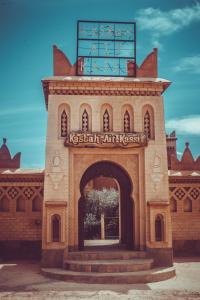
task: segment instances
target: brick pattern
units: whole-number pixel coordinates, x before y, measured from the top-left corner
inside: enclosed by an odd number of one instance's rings
[[[42,239],[42,225],[41,227],[42,219],[42,213],[43,191],[43,184],[38,185],[33,183],[28,186],[23,185],[20,183],[15,183],[15,186],[1,185],[0,188],[0,201],[8,201],[8,211],[0,211],[0,240],[28,240],[33,241]],[[25,200],[25,211],[16,212],[17,205],[17,201],[19,198]],[[40,202],[41,211],[32,211],[32,201],[37,198]]]
[[[171,209],[172,227],[172,234],[173,240],[200,240],[200,221],[199,223],[200,217],[200,184],[196,183],[188,185],[186,184],[170,183],[170,197],[171,203],[176,200],[176,211],[172,211],[175,206],[171,206],[172,210]],[[184,211],[184,202],[190,200],[192,204],[192,212]]]

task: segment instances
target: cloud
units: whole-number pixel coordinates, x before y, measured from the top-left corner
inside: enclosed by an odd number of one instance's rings
[[[139,10],[136,16],[136,20],[141,30],[146,30],[152,32],[152,41],[155,47],[159,42],[160,37],[170,35],[188,26],[194,22],[200,21],[200,3],[198,2],[191,6],[184,7],[171,10],[167,11],[161,11],[160,9],[156,9],[151,7],[144,9]]]
[[[190,116],[186,116],[182,118],[176,119],[172,119],[167,121],[165,127],[166,125],[166,129],[175,130],[180,135],[190,134],[191,135],[200,135],[200,115],[192,115]]]
[[[196,74],[200,74],[200,54],[192,56],[188,57],[185,57],[181,59],[180,60],[175,67],[172,68],[172,70],[176,72],[180,72],[184,71]]]

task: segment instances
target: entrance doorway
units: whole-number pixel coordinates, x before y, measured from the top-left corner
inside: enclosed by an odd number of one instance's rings
[[[79,219],[79,249],[84,250],[84,241],[87,237],[88,232],[86,232],[86,222],[88,211],[88,190],[92,191],[91,186],[97,184],[95,185],[101,189],[94,189],[99,192],[100,198],[103,197],[103,200],[98,200],[99,202],[103,201],[103,206],[109,207],[109,199],[105,196],[109,197],[111,192],[114,198],[115,206],[112,213],[112,219],[114,216],[116,224],[115,230],[111,230],[111,235],[113,231],[119,239],[119,243],[129,249],[134,249],[134,202],[131,196],[132,194],[132,183],[130,178],[126,171],[120,166],[115,163],[108,161],[101,161],[92,165],[86,170],[81,179],[80,186],[81,197],[79,200],[79,211],[78,215]],[[94,223],[96,221],[96,233],[98,238],[102,237],[102,221],[103,221],[105,227],[105,221],[108,222],[108,220],[101,220],[99,214],[96,220],[92,214],[89,216],[94,219]],[[107,234],[104,227],[104,235]],[[95,197],[94,193],[90,198]],[[98,224],[100,225],[98,230]],[[84,220],[85,222],[85,228],[84,225]],[[103,210],[101,210],[102,214]]]

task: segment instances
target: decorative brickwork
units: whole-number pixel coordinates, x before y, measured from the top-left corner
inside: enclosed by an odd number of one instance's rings
[[[172,223],[172,232],[173,240],[177,242],[178,241],[196,241],[200,240],[200,221],[199,223],[200,217],[200,178],[189,178],[189,176],[185,177],[185,182],[181,182],[184,180],[179,176],[172,176],[168,179],[170,179],[170,200]]]
[[[10,240],[11,241],[21,240],[24,241],[30,241],[41,240],[41,233],[42,229],[41,227],[42,213],[43,191],[43,175],[37,175],[37,180],[33,181],[33,179],[28,173],[26,176],[28,180],[22,182],[22,177],[16,174],[12,175],[7,175],[7,182],[5,175],[0,175],[0,178],[5,179],[0,182],[0,241]],[[30,180],[31,182],[27,182]]]

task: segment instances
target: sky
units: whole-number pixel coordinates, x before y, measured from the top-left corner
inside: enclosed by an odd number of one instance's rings
[[[166,127],[166,132],[169,133],[175,129],[178,137],[177,150],[179,157],[183,153],[186,141],[190,142],[190,148],[195,158],[200,154],[200,21],[200,2],[191,0],[171,0],[165,1],[155,0],[43,0],[0,0],[0,134],[0,138],[6,137],[8,145],[13,156],[16,152],[22,152],[21,164],[22,168],[43,168],[45,163],[45,141],[47,121],[47,113],[45,107],[41,79],[52,76],[53,70],[52,45],[56,45],[64,52],[73,64],[76,58],[76,26],[77,20],[124,21],[136,21],[137,27],[137,64],[141,64],[146,55],[150,53],[154,47],[158,47],[159,61],[159,77],[171,80],[172,84],[164,94]]]

